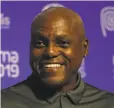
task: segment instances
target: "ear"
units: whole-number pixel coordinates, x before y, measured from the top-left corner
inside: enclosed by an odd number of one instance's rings
[[[85,57],[88,53],[88,39],[84,39],[82,43],[83,49],[83,57]]]

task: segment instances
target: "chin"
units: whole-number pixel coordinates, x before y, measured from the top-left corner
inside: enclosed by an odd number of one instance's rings
[[[47,78],[43,79],[45,78],[42,79],[43,83],[44,83],[49,86],[52,87],[58,87],[64,84],[65,80],[64,82],[64,79],[58,79],[58,80],[55,78],[56,79],[52,78]]]

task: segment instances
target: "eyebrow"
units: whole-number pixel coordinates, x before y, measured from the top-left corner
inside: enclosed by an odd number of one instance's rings
[[[37,39],[41,39],[48,40],[48,37],[44,35],[42,35],[44,34],[39,31],[35,32],[37,33],[32,33],[32,36],[35,36],[36,41]],[[59,35],[54,35],[55,39],[61,39],[72,40],[72,38],[70,37],[73,37],[66,34],[61,34]]]
[[[46,41],[48,41],[48,38],[40,33],[41,32],[35,32],[37,33],[32,33],[32,40],[35,41],[39,40],[40,39]]]
[[[55,35],[56,39],[63,39],[68,40],[72,40],[71,36],[67,35],[56,35],[56,37]]]

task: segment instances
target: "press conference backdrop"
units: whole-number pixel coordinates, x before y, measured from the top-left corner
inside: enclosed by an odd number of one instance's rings
[[[58,2],[52,1],[44,1],[46,2],[41,1],[37,1],[31,2],[33,1],[26,2],[28,1],[11,2],[6,1],[8,2],[3,1],[1,5],[2,6],[0,15],[1,25],[2,50],[0,52],[1,59],[0,70],[1,68],[0,75],[1,79],[2,83],[1,82],[2,89],[13,85],[27,78],[27,76],[31,74],[31,70],[29,64],[29,47],[31,32],[30,33],[31,23],[36,15],[42,11],[50,7],[54,7],[59,6],[71,8],[73,10],[79,13],[82,18],[84,22],[86,34],[89,40],[89,52],[88,56],[84,59],[80,69],[80,73],[83,80],[95,86],[108,91],[114,92],[114,2],[96,2],[83,2],[71,1],[73,2],[67,1]]]

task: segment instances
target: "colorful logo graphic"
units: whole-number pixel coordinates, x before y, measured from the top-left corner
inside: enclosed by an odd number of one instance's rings
[[[51,3],[46,5],[45,5],[41,11],[43,11],[49,8],[54,7],[66,7],[61,4],[57,3]]]
[[[104,37],[107,37],[107,32],[108,31],[113,31],[114,33],[114,7],[108,6],[110,7],[104,7],[101,11],[100,16],[101,26],[102,32]],[[106,31],[106,30],[107,30],[107,31]]]
[[[79,72],[82,78],[84,78],[88,75],[87,74],[85,71],[85,59],[83,59],[82,63],[79,69]]]
[[[114,56],[113,54],[112,59],[113,69],[112,73],[113,71],[113,80],[114,78]]]
[[[1,28],[2,29],[9,29],[10,27],[11,22],[10,17],[4,15],[4,13],[0,13],[0,18],[1,24],[0,22],[1,26],[0,24]]]
[[[14,51],[0,51],[1,62],[0,67],[0,77],[8,76],[10,78],[17,78],[19,75],[19,68],[18,64],[19,60],[19,56],[18,52]]]

